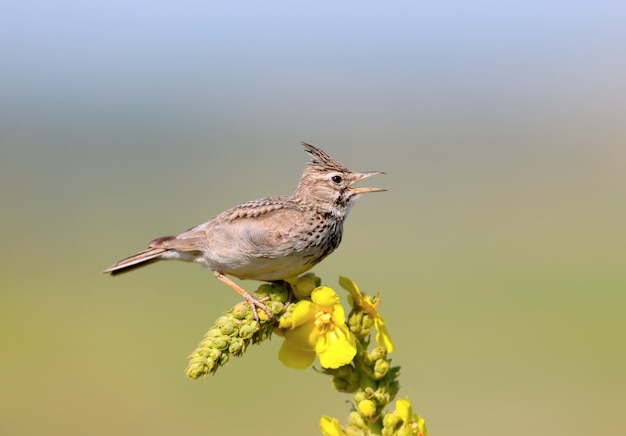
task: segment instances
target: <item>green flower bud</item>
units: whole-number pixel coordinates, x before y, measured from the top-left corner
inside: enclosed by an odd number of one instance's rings
[[[356,312],[353,312],[350,316],[348,320],[348,325],[350,330],[358,336],[362,336],[361,334],[362,330],[361,328],[362,324],[362,320],[364,313],[360,311]]]
[[[211,348],[214,348],[218,350],[224,350],[228,348],[230,341],[230,337],[228,336],[222,336],[218,338],[213,338],[211,342]]]
[[[385,360],[381,359],[377,360],[374,366],[373,377],[375,380],[379,380],[383,378],[388,372],[390,368],[390,363]]]
[[[363,391],[359,391],[354,394],[354,402],[358,404],[366,399],[368,399],[368,396]]]
[[[245,344],[242,338],[233,338],[233,339],[228,349],[228,351],[232,354],[236,356],[241,355],[245,349]]]
[[[275,317],[281,314],[284,310],[284,305],[282,302],[278,301],[270,301],[265,303],[268,308],[272,313]]]
[[[392,396],[384,389],[379,388],[373,395],[372,398],[377,404],[381,405],[385,405],[391,402],[392,398]]]
[[[261,297],[266,297],[271,295],[274,291],[274,285],[269,283],[265,283],[265,284],[260,285],[257,290],[257,294]]]
[[[400,417],[395,413],[388,413],[383,416],[382,421],[383,425],[382,436],[391,436],[395,435],[398,428],[402,425],[402,421]]]
[[[359,339],[364,340],[372,331],[374,324],[372,319],[369,315],[362,311],[356,311],[352,312],[348,320],[348,326],[351,332],[353,332]],[[366,340],[369,342],[369,339]]]
[[[220,330],[223,335],[226,335],[231,336],[237,333],[238,331],[238,326],[237,326],[231,321],[229,321],[220,326]]]
[[[255,325],[246,324],[242,324],[239,330],[239,336],[244,339],[250,339],[253,335],[257,329]]]
[[[216,321],[215,322],[214,326],[219,328],[225,325],[233,323],[232,322],[231,316],[225,315],[221,315],[223,316],[218,317]]]
[[[363,317],[363,321],[362,322],[363,326],[363,330],[371,331],[371,330],[374,326],[374,320],[369,314],[365,314]]]
[[[204,340],[211,338],[219,337],[222,335],[219,329],[213,328],[207,332],[204,337],[206,339]]]
[[[370,357],[372,361],[374,361],[380,359],[384,359],[387,355],[387,350],[383,347],[377,347],[370,353]]]
[[[215,349],[210,349],[209,352],[208,357],[207,355],[208,360],[215,362],[219,361],[220,358],[222,353],[219,350]]]
[[[253,317],[248,303],[247,302],[243,302],[234,306],[232,310],[233,317],[236,319],[243,320],[247,318],[248,317],[252,318]]]
[[[349,416],[349,424],[359,429],[367,429],[367,425],[362,416],[356,411],[352,411]]]
[[[225,365],[230,359],[230,355],[226,353],[222,353],[218,362],[218,365],[221,366]],[[217,368],[216,366],[215,371]]]
[[[278,282],[274,283],[268,283],[260,285],[257,291],[258,296],[262,298],[262,299],[268,297],[270,301],[282,302],[283,303],[287,301],[289,295],[289,291],[286,284],[285,286],[282,282]],[[264,303],[267,305],[267,302]]]
[[[202,376],[207,374],[211,370],[209,366],[204,362],[196,362],[192,361],[188,366],[186,371],[189,378],[196,379]]]

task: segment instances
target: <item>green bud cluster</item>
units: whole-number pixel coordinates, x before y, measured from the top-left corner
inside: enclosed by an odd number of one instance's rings
[[[382,436],[408,436],[427,435],[428,433],[424,421],[419,417],[414,415],[412,416],[405,416],[406,410],[401,414],[397,410],[385,414],[382,421],[383,425],[380,434]]]
[[[390,361],[386,359],[387,351],[384,347],[379,347],[374,349],[371,353],[363,353],[363,357],[361,361],[364,370],[371,379],[375,380],[380,380],[385,377],[391,368]]]
[[[357,310],[352,312],[348,320],[348,326],[351,332],[355,334],[360,340],[364,340],[368,338],[371,332],[374,327],[374,321],[368,314],[361,310]]]
[[[399,430],[403,423],[402,419],[397,414],[393,413],[387,413],[383,418],[383,435],[387,436],[391,436],[395,434]]]
[[[365,351],[364,344],[362,344],[353,364],[343,366],[337,369],[326,369],[322,372],[333,376],[333,386],[340,392],[353,393],[353,409],[350,415],[348,425],[343,429],[347,435],[364,435],[379,434],[383,426],[384,412],[387,406],[393,401],[399,390],[398,378],[400,367],[392,367],[385,348],[381,347],[376,348],[369,352]]]
[[[270,319],[264,311],[257,310],[259,320],[257,323],[250,305],[246,302],[239,303],[226,313],[218,318],[206,334],[194,352],[190,355],[186,373],[189,378],[196,379],[216,372],[218,368],[226,364],[232,356],[236,357],[242,355],[250,344],[260,343],[270,337],[276,321],[285,311],[285,305],[289,297],[288,285],[277,283],[261,285],[257,292],[262,298],[267,300],[263,302],[273,314],[274,319]]]
[[[409,424],[403,421],[401,417],[396,413],[389,413],[384,416],[383,421],[383,427],[381,433],[382,436],[413,436],[417,434],[417,429],[415,429]]]
[[[375,326],[373,318],[354,304],[348,320],[348,325],[351,332],[355,334],[359,342],[358,351],[353,363],[334,370],[324,369],[323,372],[333,376],[333,386],[340,392],[353,393],[353,409],[349,416],[349,422],[343,429],[346,435],[370,435],[381,434],[383,427],[387,428],[385,435],[396,435],[394,431],[400,428],[398,423],[394,421],[400,419],[394,412],[384,412],[395,398],[399,390],[399,384],[398,380],[400,367],[392,366],[386,347],[377,347],[369,352],[370,336]],[[406,425],[402,425],[402,430],[406,429]]]

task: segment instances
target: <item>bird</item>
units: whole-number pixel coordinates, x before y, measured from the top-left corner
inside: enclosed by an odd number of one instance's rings
[[[387,191],[379,188],[353,187],[355,183],[369,177],[386,173],[379,171],[355,172],[329,156],[325,151],[303,141],[304,150],[311,155],[293,195],[274,196],[250,201],[228,209],[209,220],[177,235],[160,237],[151,241],[146,249],[119,261],[102,272],[115,276],[163,260],[175,260],[199,263],[212,271],[215,277],[233,289],[249,303],[258,322],[257,308],[264,310],[271,319],[272,314],[263,302],[250,294],[228,277],[270,282],[278,282],[300,275],[318,264],[338,247],[342,239],[344,222],[356,200],[366,193]]]

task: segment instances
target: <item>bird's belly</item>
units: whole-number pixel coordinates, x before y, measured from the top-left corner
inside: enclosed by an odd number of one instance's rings
[[[295,253],[291,255],[279,258],[273,258],[251,257],[244,259],[238,259],[234,261],[226,263],[219,262],[214,259],[206,262],[211,269],[226,274],[242,279],[250,279],[262,281],[273,281],[280,280],[297,276],[310,269],[314,264],[306,261],[311,257],[307,257],[301,253]]]
[[[223,229],[219,232],[213,232],[211,242],[202,253],[203,261],[208,267],[215,271],[242,279],[251,279],[263,281],[273,281],[294,277],[308,270],[318,263],[328,255],[338,246],[341,240],[341,226],[339,222],[333,225],[327,224],[324,233],[319,232],[316,237],[297,229],[290,232],[269,232],[263,229],[252,230],[242,225],[235,229],[242,231],[233,235],[233,230],[227,231]]]

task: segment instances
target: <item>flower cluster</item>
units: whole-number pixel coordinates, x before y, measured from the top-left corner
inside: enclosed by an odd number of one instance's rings
[[[314,289],[310,296],[310,300],[300,300],[294,307],[289,316],[282,318],[277,333],[285,337],[279,353],[279,358],[286,366],[299,369],[307,368],[313,363],[317,354],[322,368],[338,368],[351,362],[356,354],[356,336],[347,328],[345,314],[338,295],[330,287],[320,286]]]
[[[411,403],[409,398],[396,400],[396,410],[393,412],[386,415],[383,419],[383,425],[382,436],[391,436],[395,435],[400,436],[409,436],[413,435],[422,436],[428,436],[428,433],[424,419],[418,415],[413,413]]]
[[[424,420],[412,411],[412,405],[408,398],[396,400],[394,411],[386,411],[399,392],[399,367],[391,365],[389,354],[393,352],[394,345],[387,330],[385,320],[378,311],[381,301],[378,295],[371,297],[361,292],[355,283],[348,278],[340,277],[339,284],[348,291],[351,310],[347,315],[335,290],[321,284],[321,279],[310,273],[284,282],[262,285],[257,292],[272,313],[272,319],[261,311],[257,321],[248,303],[241,303],[219,318],[190,357],[187,373],[189,377],[195,379],[215,371],[232,357],[242,355],[251,343],[258,343],[270,337],[273,332],[284,338],[278,357],[281,362],[290,368],[303,369],[310,367],[318,357],[322,373],[332,376],[332,383],[337,391],[353,394],[352,407],[347,425],[343,428],[337,419],[324,416],[320,421],[320,429],[325,436],[361,435],[404,436],[428,436]],[[375,334],[376,347],[368,351],[373,330]]]
[[[392,352],[394,347],[385,325],[385,319],[376,311],[381,299],[372,300],[369,296],[362,294],[356,284],[346,277],[340,277],[339,284],[349,291],[353,310],[348,322],[339,297],[333,289],[323,286],[314,287],[309,294],[309,298],[298,301],[288,315],[281,317],[277,334],[286,337],[279,354],[279,359],[287,366],[300,369],[309,367],[314,361],[316,356],[319,357],[322,368],[329,369],[339,368],[352,362],[357,352],[357,342],[366,339],[374,327],[377,331],[376,342],[388,352]],[[310,274],[299,279],[298,284],[305,280],[314,282],[315,277]]]
[[[428,432],[423,418],[412,412],[412,406],[408,398],[396,400],[396,410],[385,415],[382,420],[382,429],[380,429],[378,434],[382,436],[428,436]],[[322,417],[319,423],[323,436],[337,436],[358,435],[360,434],[367,435],[369,430],[361,415],[366,415],[373,412],[375,408],[372,402],[364,400],[360,405],[359,412],[353,411],[350,416],[349,433],[343,429],[341,425],[337,419],[326,416]]]

